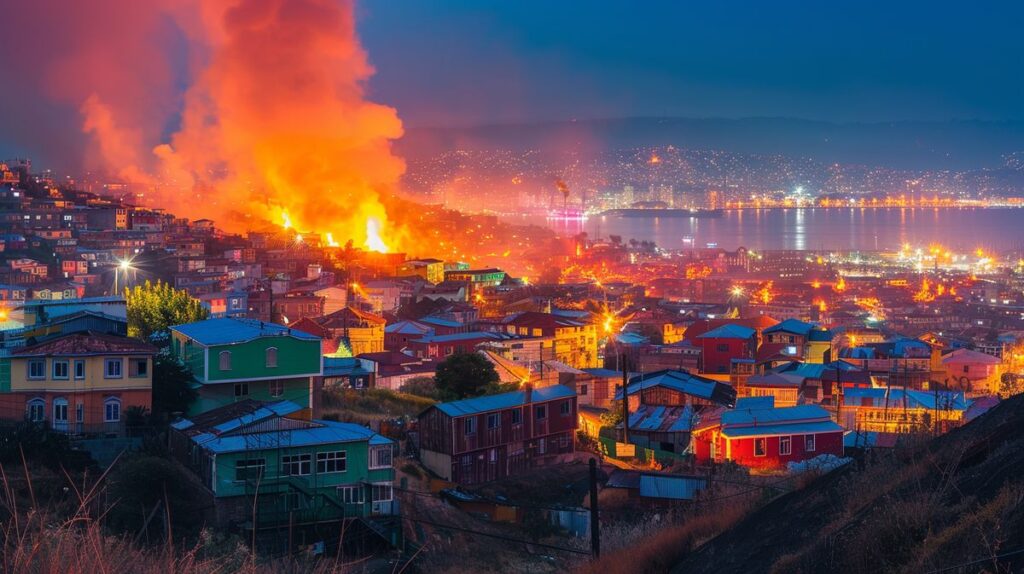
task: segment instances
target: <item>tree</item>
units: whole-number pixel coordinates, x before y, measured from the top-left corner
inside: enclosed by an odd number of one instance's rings
[[[161,415],[170,415],[177,412],[185,412],[191,404],[197,397],[197,392],[191,387],[192,373],[184,364],[166,352],[162,351],[156,354],[153,361],[153,396],[152,405],[154,414]]]
[[[438,365],[435,376],[435,382],[439,395],[445,400],[455,400],[479,396],[493,392],[498,388],[500,378],[492,363],[479,353],[457,353],[448,357]]]
[[[399,389],[400,392],[433,399],[437,398],[437,390],[433,377],[422,376],[412,378],[403,383]]]
[[[175,289],[168,284],[159,281],[154,283],[147,281],[143,284],[124,290],[127,304],[128,336],[149,340],[153,335],[164,333],[172,326],[203,320],[208,317],[208,311],[184,290]]]

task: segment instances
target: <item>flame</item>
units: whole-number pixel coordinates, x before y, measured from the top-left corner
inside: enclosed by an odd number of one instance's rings
[[[774,299],[774,295],[772,291],[773,287],[773,281],[766,281],[758,290],[753,293],[753,297],[756,302],[767,305]]]
[[[658,164],[661,162],[661,158],[655,153],[652,153],[649,159],[649,163],[652,165]]]
[[[282,211],[282,227],[286,230],[292,229],[293,225],[291,219],[287,212],[288,211]]]
[[[369,250],[381,253],[386,253],[390,250],[387,245],[380,236],[381,226],[381,220],[371,217],[366,220],[366,239],[364,244]]]
[[[936,296],[931,290],[931,283],[927,278],[923,278],[920,289],[914,294],[913,299],[916,302],[930,302],[935,300]]]
[[[834,290],[837,292],[842,292],[846,290],[846,285],[845,278],[841,276],[836,284],[835,283]]]
[[[332,233],[328,232],[325,237],[326,238],[327,246],[330,247],[339,247],[338,243],[334,238]]]
[[[811,285],[813,289],[820,289],[822,284],[821,283],[820,281],[816,280],[814,280]]]

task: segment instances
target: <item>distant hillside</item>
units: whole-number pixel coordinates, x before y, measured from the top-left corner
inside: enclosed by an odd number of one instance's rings
[[[688,118],[627,118],[524,124],[491,125],[463,128],[411,128],[397,146],[399,152],[408,157],[420,157],[452,149],[525,149],[590,151],[668,145],[694,149],[717,149],[739,153],[774,154],[812,158],[820,161],[911,169],[972,169],[1001,166],[1003,154],[1024,151],[1024,122],[949,121],[945,122],[836,123],[784,118],[704,119]]]
[[[967,425],[947,435],[885,455],[859,469],[853,465],[822,478],[761,508],[686,558],[672,571],[685,574],[849,572],[854,573],[930,572],[963,565],[947,572],[1024,572],[1024,396],[1017,396]]]

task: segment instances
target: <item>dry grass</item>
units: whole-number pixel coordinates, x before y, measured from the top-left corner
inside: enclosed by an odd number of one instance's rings
[[[36,503],[33,481],[28,470],[17,468],[15,476],[9,476],[6,468],[0,465],[0,555],[0,572],[13,574],[27,572],[46,574],[80,573],[197,574],[243,573],[259,574],[284,571],[322,573],[360,570],[360,564],[343,563],[331,558],[320,560],[293,558],[267,559],[256,555],[247,547],[239,543],[226,544],[216,541],[210,531],[204,531],[197,542],[183,546],[169,537],[161,544],[146,546],[135,543],[129,535],[112,535],[104,529],[103,521],[110,508],[102,508],[99,502],[106,477],[106,473],[87,486],[74,480],[64,472],[70,504],[41,506]]]
[[[585,564],[578,570],[583,574],[628,574],[665,572],[695,548],[737,523],[753,509],[753,503],[736,499],[727,504],[721,504],[683,518],[682,523],[670,526],[653,522],[631,527],[627,532],[610,529],[602,531],[602,540],[615,541],[617,548],[602,555],[600,559]]]

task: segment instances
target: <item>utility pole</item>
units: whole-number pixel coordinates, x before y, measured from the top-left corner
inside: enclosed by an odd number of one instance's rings
[[[598,511],[597,467],[596,459],[592,457],[589,461],[590,512],[591,541],[592,555],[595,559],[600,557],[600,527]]]
[[[622,367],[622,395],[623,401],[622,405],[623,423],[623,443],[629,444],[629,422],[628,393],[628,374],[626,362],[625,352],[624,350],[620,352]]]

